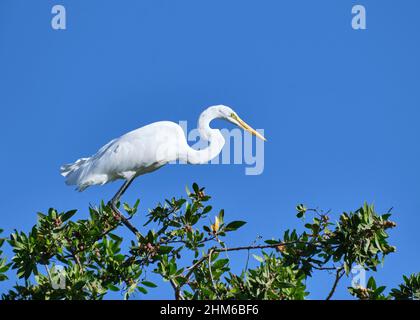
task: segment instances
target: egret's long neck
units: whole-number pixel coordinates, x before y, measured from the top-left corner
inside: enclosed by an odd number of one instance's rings
[[[200,116],[198,122],[198,129],[200,134],[200,138],[210,143],[208,147],[204,149],[200,150],[196,150],[188,146],[186,163],[195,164],[202,164],[206,163],[216,157],[221,151],[225,143],[223,136],[219,130],[210,128],[210,122],[215,119],[219,117],[216,109],[211,107],[202,112]]]

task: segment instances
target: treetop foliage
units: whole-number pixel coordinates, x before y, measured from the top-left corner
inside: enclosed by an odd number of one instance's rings
[[[334,223],[331,213],[316,209],[308,209],[302,203],[296,207],[296,215],[303,223],[303,231],[286,230],[281,237],[268,239],[250,246],[230,247],[225,240],[227,235],[237,231],[247,222],[241,221],[228,221],[223,210],[214,215],[212,206],[208,204],[210,197],[195,182],[185,198],[164,200],[146,214],[147,220],[143,227],[145,233],[134,233],[132,239],[124,239],[116,233],[125,226],[119,213],[103,202],[97,207],[89,207],[89,218],[74,220],[76,210],[61,212],[51,208],[46,214],[38,213],[38,222],[29,232],[15,231],[7,238],[0,238],[0,282],[15,272],[17,280],[15,285],[2,295],[2,299],[104,299],[109,291],[121,292],[126,299],[134,296],[140,298],[158,286],[147,276],[153,273],[171,284],[175,299],[304,299],[310,294],[305,282],[317,272],[328,272],[332,274],[331,287],[326,299],[332,298],[339,282],[344,276],[349,276],[352,268],[357,265],[366,270],[376,271],[379,264],[383,263],[386,256],[397,249],[388,243],[389,230],[397,226],[390,219],[391,213],[378,214],[373,205],[365,204],[354,212],[343,212]],[[420,273],[402,277],[405,282],[385,294],[385,286],[378,286],[372,276],[365,286],[349,287],[349,293],[359,299],[420,299]],[[229,253],[233,251],[245,251],[248,255],[247,263],[239,274],[231,271]],[[138,212],[140,202],[136,201],[135,205],[119,204],[117,209],[125,211],[127,222]],[[1,250],[6,243],[12,248],[14,255],[9,262]],[[250,256],[260,264],[253,268],[247,267]]]

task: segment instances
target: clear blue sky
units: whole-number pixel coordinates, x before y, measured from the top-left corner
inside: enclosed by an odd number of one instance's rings
[[[392,232],[391,242],[397,246],[397,253],[389,256],[377,275],[379,283],[395,287],[401,280],[401,275],[420,271],[419,247],[420,201],[420,88],[419,1],[323,0],[318,1],[178,0],[119,1],[79,0],[42,1],[2,0],[0,4],[0,66],[1,150],[0,165],[2,169],[0,226],[8,233],[14,229],[27,230],[36,222],[36,212],[55,207],[60,210],[80,209],[79,217],[85,217],[87,204],[110,198],[120,185],[115,183],[78,193],[65,185],[59,173],[60,165],[91,154],[109,140],[137,127],[159,120],[187,120],[194,125],[199,114],[206,106],[223,103],[232,107],[249,123],[265,130],[265,170],[261,176],[245,176],[244,165],[207,166],[168,166],[152,174],[138,178],[123,200],[132,202],[140,195],[144,212],[166,197],[184,195],[184,187],[195,181],[206,187],[215,208],[224,208],[227,218],[250,222],[235,237],[228,240],[229,245],[249,244],[259,235],[268,238],[280,236],[285,229],[301,226],[295,217],[294,206],[299,203],[336,211],[357,209],[364,201],[372,202],[383,212],[393,207],[398,228]],[[354,31],[351,27],[351,6],[364,3],[367,10],[367,31]],[[51,28],[51,9],[54,4],[64,4],[67,10],[67,31],[56,31]],[[329,275],[320,275],[308,283],[313,298],[324,298],[333,280]],[[172,298],[169,287],[165,284],[161,289],[151,290],[150,298]],[[350,279],[344,279],[337,295],[338,299],[348,297],[345,287],[350,286]],[[244,255],[236,255],[234,268],[238,269],[246,263]],[[145,220],[141,213],[134,222],[139,225]],[[12,283],[0,283],[0,292]],[[217,127],[232,126],[220,122]],[[133,237],[124,231],[123,236]]]

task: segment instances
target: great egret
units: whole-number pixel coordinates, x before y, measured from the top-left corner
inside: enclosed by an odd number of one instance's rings
[[[176,123],[168,121],[162,121],[153,123],[137,129],[107,143],[93,156],[86,158],[82,158],[73,163],[61,166],[61,173],[66,179],[66,185],[77,185],[77,190],[82,191],[92,185],[101,185],[119,179],[125,179],[124,183],[110,202],[113,209],[117,211],[116,204],[122,195],[136,177],[154,171],[168,163],[175,160],[181,160],[191,164],[201,164],[206,163],[217,156],[221,151],[225,142],[220,130],[210,128],[210,122],[216,118],[224,119],[248,131],[259,138],[265,140],[263,136],[247,124],[229,107],[222,105],[209,107],[201,113],[198,122],[198,127],[201,139],[206,140],[210,143],[208,147],[202,150],[196,150],[190,147],[186,141],[183,129]]]

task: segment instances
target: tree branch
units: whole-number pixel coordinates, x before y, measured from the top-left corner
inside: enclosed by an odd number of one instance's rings
[[[181,292],[181,286],[178,286],[176,285],[174,280],[172,279],[170,279],[170,283],[173,289],[174,289],[175,295],[175,299],[178,300],[184,300],[184,298]]]
[[[211,257],[213,253],[213,250],[210,250],[208,255],[208,259],[210,280],[214,290],[217,298],[219,299],[219,297],[217,291],[216,285],[215,285],[213,276],[211,268]]]
[[[123,223],[133,234],[135,234],[138,239],[142,237],[142,235],[138,230],[118,209],[113,203],[113,202],[110,201],[108,204],[113,212],[117,219]]]
[[[333,286],[326,299],[326,300],[330,300],[333,295],[334,294],[339,281],[345,273],[345,272],[342,267],[338,267],[340,268],[337,268],[336,273],[335,282],[334,280]]]
[[[289,242],[280,242],[275,244],[259,245],[242,246],[238,247],[226,248],[210,248],[207,254],[203,256],[195,263],[190,267],[189,266],[188,271],[185,277],[187,281],[184,283],[188,283],[189,279],[193,273],[195,269],[201,265],[204,261],[208,259],[210,254],[212,254],[216,252],[223,252],[236,251],[247,250],[262,249],[271,248],[275,248],[279,246],[283,246],[292,245],[298,243],[303,243],[310,244],[308,243],[309,242],[296,241],[293,241]],[[311,243],[309,243],[313,245],[317,245],[318,244]]]
[[[291,245],[299,243],[308,244],[318,246],[320,245],[310,242],[296,241],[292,241],[290,242],[281,242],[273,244],[261,245],[256,245],[244,246],[228,248],[217,248],[212,251],[217,252],[234,251],[247,250],[262,249],[271,248],[275,248],[279,246],[284,246]]]

